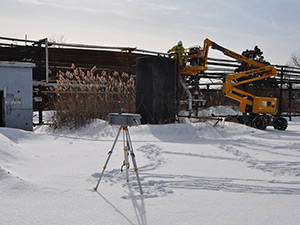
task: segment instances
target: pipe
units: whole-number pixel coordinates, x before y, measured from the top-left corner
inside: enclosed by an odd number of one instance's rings
[[[50,82],[49,81],[49,64],[48,49],[48,38],[45,38],[45,62],[46,66],[45,64],[46,74],[46,83]]]

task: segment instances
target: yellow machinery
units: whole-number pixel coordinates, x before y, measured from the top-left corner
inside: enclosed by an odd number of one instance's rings
[[[188,48],[185,54],[185,66],[181,68],[181,74],[188,74],[197,75],[207,70],[207,66],[208,52],[210,47],[213,49],[221,51],[223,54],[236,59],[247,64],[250,69],[249,70],[232,74],[223,77],[223,95],[240,102],[239,109],[244,115],[242,121],[247,121],[247,123],[259,129],[265,129],[267,125],[273,125],[275,129],[284,130],[287,128],[287,122],[285,118],[274,115],[277,111],[277,99],[272,97],[259,97],[241,90],[236,86],[243,84],[253,82],[259,80],[268,78],[275,75],[277,71],[273,66],[268,66],[227,49],[206,38],[202,49],[200,46]]]

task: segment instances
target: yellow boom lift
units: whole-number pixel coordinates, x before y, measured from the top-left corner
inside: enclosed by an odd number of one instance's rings
[[[236,73],[224,76],[223,79],[223,95],[240,102],[239,109],[243,114],[243,116],[238,118],[238,121],[259,129],[265,130],[266,126],[273,125],[275,129],[281,130],[285,130],[288,124],[286,119],[277,115],[277,99],[272,97],[259,97],[239,89],[238,86],[244,84],[268,78],[275,75],[277,71],[273,66],[268,66],[239,54],[223,47],[208,39],[205,38],[203,48],[199,47],[193,47],[186,50],[185,57],[185,66],[180,70],[181,74],[187,74],[198,75],[200,73],[204,73],[207,69],[207,63],[209,48],[211,48],[220,51],[225,55],[231,57],[247,64],[250,69],[246,71]]]

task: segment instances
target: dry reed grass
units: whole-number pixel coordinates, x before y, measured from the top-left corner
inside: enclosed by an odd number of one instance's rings
[[[68,71],[64,72],[60,71],[57,75],[57,86],[48,88],[52,94],[50,100],[54,109],[54,114],[52,118],[53,128],[55,129],[64,127],[68,127],[70,129],[78,128],[86,125],[97,118],[106,119],[107,114],[111,112],[119,112],[119,101],[122,101],[123,111],[128,112],[135,112],[135,81],[132,75],[125,73],[101,71],[98,72],[96,67],[94,67],[90,70],[85,72],[74,65],[72,65],[72,71]]]

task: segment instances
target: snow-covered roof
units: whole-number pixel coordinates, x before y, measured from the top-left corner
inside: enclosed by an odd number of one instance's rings
[[[26,62],[21,62],[5,61],[0,61],[0,67],[8,67],[23,68],[35,68],[35,64],[34,63]]]

